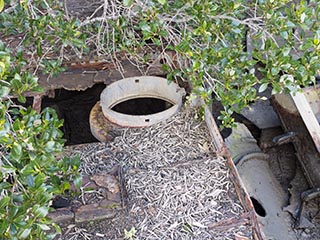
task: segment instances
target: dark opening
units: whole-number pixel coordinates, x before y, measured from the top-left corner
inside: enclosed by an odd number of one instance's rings
[[[161,63],[159,64],[166,64],[167,62],[168,61],[164,58],[161,58],[159,62]]]
[[[260,203],[259,201],[252,197],[250,197],[251,200],[253,204],[255,212],[259,215],[259,216],[264,217],[266,216],[266,212],[264,208]]]
[[[144,97],[142,98],[136,98],[127,100],[119,103],[113,107],[112,106],[112,110],[117,112],[120,113],[131,115],[146,115],[158,113],[168,109],[174,105],[171,103],[161,99],[148,97]]]
[[[71,205],[70,200],[69,200],[66,198],[59,196],[57,196],[53,199],[51,207],[53,207],[55,209],[63,208],[68,207]]]
[[[90,112],[92,108],[100,98],[100,94],[105,88],[105,84],[96,84],[91,88],[84,91],[71,91],[60,89],[55,90],[55,94],[54,98],[44,97],[42,101],[42,108],[49,107],[54,108],[57,112],[59,118],[64,120],[64,125],[62,129],[64,133],[64,138],[67,140],[66,145],[82,144],[83,143],[98,142],[90,132],[89,118]]]

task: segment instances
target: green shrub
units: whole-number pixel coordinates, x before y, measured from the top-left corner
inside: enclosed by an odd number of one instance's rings
[[[62,71],[61,64],[66,50],[80,56],[89,50],[97,55],[112,56],[119,52],[125,53],[136,65],[146,67],[155,48],[163,52],[172,51],[177,55],[172,59],[164,62],[162,67],[167,73],[168,78],[172,80],[178,77],[191,83],[194,94],[200,96],[209,104],[212,95],[223,104],[224,109],[221,113],[220,119],[225,126],[232,126],[232,113],[239,112],[250,103],[258,99],[258,93],[263,94],[269,85],[274,93],[296,91],[301,87],[315,83],[315,76],[319,75],[320,29],[320,6],[318,0],[259,0],[255,1],[239,0],[132,0],[115,1],[111,4],[96,5],[97,9],[90,9],[93,15],[79,18],[67,14],[61,1],[53,0],[37,1],[22,1],[8,12],[6,8],[0,16],[0,35],[9,36],[20,34],[24,36],[21,47],[37,56],[34,63],[45,73],[52,75]],[[121,67],[115,58],[111,58],[121,72]],[[4,1],[0,0],[0,9],[4,6]],[[83,5],[83,9],[93,7]],[[51,59],[52,54],[57,59]]]
[[[59,232],[59,227],[55,224],[50,222],[47,218],[53,196],[62,194],[70,188],[70,181],[74,180],[78,187],[81,183],[81,179],[77,171],[80,163],[79,158],[57,160],[55,155],[63,150],[63,132],[59,129],[64,122],[58,119],[54,109],[46,108],[40,114],[30,107],[26,108],[12,100],[12,96],[16,96],[20,102],[25,102],[25,98],[22,94],[26,91],[39,91],[37,84],[37,78],[26,72],[21,73],[19,67],[21,63],[17,57],[13,58],[0,41],[0,164],[0,239],[52,239],[56,232]]]

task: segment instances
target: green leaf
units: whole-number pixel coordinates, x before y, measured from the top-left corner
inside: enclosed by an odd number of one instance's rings
[[[45,179],[45,177],[43,173],[39,173],[35,178],[35,187],[38,188],[42,185]]]
[[[22,87],[22,85],[21,80],[15,78],[11,81],[11,85],[15,91],[19,91]],[[15,74],[18,76],[20,75]]]
[[[0,0],[0,11],[1,13],[4,8],[4,0]]]
[[[35,86],[37,87],[33,87],[32,90],[34,92],[43,92],[44,91],[42,87],[40,86]]]
[[[151,32],[151,28],[149,24],[145,22],[141,22],[139,25],[139,27],[140,27],[142,31]]]
[[[231,30],[233,31],[233,32],[237,34],[241,33],[241,29],[240,28],[236,28]]]
[[[72,165],[73,170],[77,170],[79,167],[81,163],[81,160],[79,154],[77,154],[77,155],[69,159],[70,162],[70,165]],[[65,157],[64,159],[65,163],[68,159],[68,158]]]
[[[158,0],[159,3],[163,5],[168,1],[165,0]]]
[[[301,24],[302,23],[305,21],[306,16],[305,12],[303,12],[300,17]]]
[[[62,231],[61,230],[60,226],[55,223],[52,224],[52,225],[57,233],[60,234],[61,234]]]
[[[80,189],[80,188],[82,185],[82,176],[80,175],[78,176],[76,176],[74,180],[73,181],[73,182],[76,187],[76,188]]]
[[[4,221],[0,221],[0,235],[2,235],[7,231],[8,227],[8,223],[5,218]]]
[[[286,26],[290,28],[291,26],[291,28],[295,27],[295,24],[289,20],[288,20],[286,24]]]
[[[133,238],[137,232],[138,231],[134,228],[136,227],[132,227],[129,231],[125,229],[124,230],[125,239],[133,239]]]
[[[278,75],[278,74],[280,70],[278,67],[272,67],[271,70],[272,76],[274,76]]]
[[[11,184],[7,182],[1,182],[0,185],[0,190],[7,189],[7,190],[12,187],[12,184]]]
[[[22,239],[26,239],[30,234],[32,229],[30,228],[25,229],[22,233],[19,234],[19,238]]]
[[[285,39],[288,39],[288,35],[289,36],[287,31],[284,31],[279,34]]]
[[[28,175],[26,178],[26,182],[29,187],[34,187],[35,183],[34,181],[34,177],[32,175]]]
[[[21,81],[21,76],[17,73],[15,73],[14,78],[15,79],[19,81]]]
[[[17,227],[15,224],[11,223],[9,227],[9,231],[11,236],[15,236],[17,235],[18,232]],[[14,238],[11,240],[17,240],[17,238],[16,237],[12,237]],[[11,217],[10,215],[9,217]]]
[[[55,151],[55,141],[48,141],[45,146],[45,150],[50,153],[51,152]]]
[[[26,97],[22,95],[19,95],[18,97],[18,101],[21,103],[26,103]]]
[[[20,144],[16,143],[14,143],[11,151],[11,157],[16,160],[19,161],[22,156],[22,148]]]
[[[70,189],[70,187],[71,187],[69,182],[66,181],[62,183],[60,187],[60,188],[62,191],[63,192]]]
[[[61,183],[61,181],[59,177],[54,175],[52,175],[50,179],[51,179],[51,183],[56,186],[59,186]]]
[[[283,56],[288,56],[291,50],[291,48],[289,47],[287,47],[283,49],[282,52],[283,52]]]
[[[9,203],[11,198],[8,196],[3,197],[0,201],[0,210],[1,210],[5,207],[6,207],[8,203]]]
[[[194,71],[198,70],[201,66],[201,65],[200,61],[197,61],[193,62],[193,69]]]
[[[12,196],[12,200],[16,203],[23,203],[24,202],[24,198],[23,194],[13,194]]]
[[[4,62],[0,61],[0,77],[3,77],[4,73],[5,75],[6,68],[6,64]]]
[[[48,214],[49,210],[49,208],[44,206],[42,207],[36,208],[35,213],[37,216],[38,217],[44,217]]]
[[[37,226],[39,226],[42,230],[46,231],[50,230],[50,227],[48,225],[44,224],[42,224],[38,223]]]
[[[80,39],[76,38],[72,39],[73,46],[74,45],[77,47],[82,47],[84,45],[84,41]]]
[[[40,56],[42,56],[42,47],[40,41],[37,41],[36,44],[37,55]]]
[[[260,86],[258,91],[259,93],[263,92],[267,89],[268,85],[268,83],[262,83],[264,84],[260,84],[262,85]]]
[[[0,98],[6,97],[10,92],[10,88],[9,88],[5,86],[1,86],[3,87],[0,87]]]
[[[14,173],[16,170],[16,168],[12,166],[9,166],[5,165],[0,168],[2,173]]]
[[[134,0],[123,0],[123,5],[126,7],[130,7],[133,3]]]
[[[28,164],[26,165],[21,169],[21,173],[26,176],[34,173],[35,172],[34,167],[32,164]]]
[[[12,143],[12,139],[9,137],[5,136],[1,136],[0,139],[0,144],[8,144]],[[1,133],[0,135],[2,135]],[[1,132],[2,134],[2,131]]]

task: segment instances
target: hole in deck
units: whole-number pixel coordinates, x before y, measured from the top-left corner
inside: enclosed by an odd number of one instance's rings
[[[59,119],[64,119],[64,124],[62,129],[61,129],[64,133],[64,139],[66,139],[66,145],[73,145],[77,144],[97,142],[96,138],[91,134],[89,122],[89,118],[90,112],[93,106],[100,100],[100,96],[101,92],[105,89],[105,84],[97,84],[90,88],[84,91],[71,91],[63,89],[56,89],[54,93],[54,98],[44,97],[42,101],[42,108],[49,107],[54,108],[57,112]]]
[[[162,99],[149,97],[140,97],[142,98],[137,98],[131,99],[121,102],[117,104],[113,107],[111,109],[116,112],[129,115],[148,115],[158,113],[166,110],[172,107],[174,105],[173,104],[169,102]],[[148,122],[147,119],[144,121]]]
[[[259,215],[259,216],[264,217],[266,216],[266,212],[264,208],[259,201],[252,197],[250,197],[251,200],[253,204],[255,212]]]

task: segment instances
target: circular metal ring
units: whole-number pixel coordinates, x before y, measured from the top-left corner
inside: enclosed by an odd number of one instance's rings
[[[101,105],[104,116],[110,121],[120,126],[129,127],[143,127],[152,125],[168,118],[175,114],[178,111],[182,104],[182,99],[185,94],[185,90],[179,87],[176,83],[170,82],[165,78],[150,76],[142,76],[138,77],[126,78],[113,83],[106,87],[101,94]],[[132,115],[120,113],[111,109],[119,103],[136,98],[157,98],[169,102],[173,106],[163,111],[152,114],[144,115]]]

